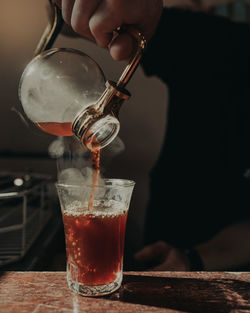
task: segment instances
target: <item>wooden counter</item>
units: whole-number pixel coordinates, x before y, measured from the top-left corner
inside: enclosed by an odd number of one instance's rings
[[[241,313],[250,312],[250,273],[237,273],[223,272],[219,273],[197,272],[192,273],[188,272],[130,272],[124,273],[124,277],[123,284],[120,290],[111,295],[100,298],[89,298],[76,295],[68,289],[65,272],[0,272],[0,313],[99,313],[103,313],[107,312],[112,313],[147,313],[152,312],[163,313],[189,312],[214,313],[220,312]]]

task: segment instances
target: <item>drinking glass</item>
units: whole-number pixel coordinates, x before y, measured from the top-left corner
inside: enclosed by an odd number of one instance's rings
[[[105,179],[101,185],[91,186],[70,185],[58,183],[56,185],[60,202],[63,219],[66,245],[67,265],[67,280],[70,289],[79,294],[85,296],[102,296],[113,292],[121,286],[122,278],[125,230],[128,210],[132,193],[135,184],[132,180],[112,179]]]

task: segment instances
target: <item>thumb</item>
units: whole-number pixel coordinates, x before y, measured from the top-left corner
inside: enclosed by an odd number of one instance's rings
[[[134,255],[135,260],[141,262],[148,262],[159,261],[164,260],[164,259],[170,248],[170,246],[166,243],[162,241],[159,241],[155,243],[147,246],[146,246],[141,250]]]

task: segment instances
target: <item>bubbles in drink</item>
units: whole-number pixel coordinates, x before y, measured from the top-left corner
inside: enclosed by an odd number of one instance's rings
[[[93,213],[89,213],[88,208],[71,208],[63,212],[63,217],[66,241],[66,248],[68,263],[78,265],[78,282],[91,286],[107,284],[113,282],[122,270],[124,241],[127,213],[123,206],[115,201],[110,202],[94,207]]]
[[[94,200],[93,205],[93,212],[90,214],[97,217],[110,217],[118,215],[124,214],[127,210],[123,204],[117,201],[111,200]],[[75,201],[69,204],[68,206],[64,207],[63,212],[64,215],[70,215],[75,217],[89,214],[88,207],[88,199],[86,199],[85,203],[83,203],[79,201]]]

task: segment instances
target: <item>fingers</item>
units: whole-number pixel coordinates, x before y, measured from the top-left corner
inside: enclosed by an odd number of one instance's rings
[[[108,2],[109,1],[102,1],[94,13],[91,17],[89,21],[89,27],[98,45],[103,48],[108,46],[111,41],[113,37],[113,31],[118,28],[117,27],[121,26],[123,21],[119,18],[119,13],[115,12],[113,7],[109,7]]]
[[[148,265],[147,270],[152,271],[185,271],[189,270],[189,261],[185,254],[180,250],[162,241],[159,241],[151,245],[145,247],[135,255],[135,260]]]
[[[118,36],[113,40],[112,41],[109,47],[112,58],[117,61],[125,60],[129,60],[130,57],[132,52],[135,50],[136,46],[136,42],[134,38],[132,38],[132,36],[127,33],[123,33],[125,34],[121,34]]]
[[[83,36],[94,38],[94,37],[90,29],[90,21],[91,17],[94,13],[97,8],[100,1],[101,0],[73,0],[74,4],[70,13],[71,14],[71,18],[70,22],[72,27],[74,31]],[[68,0],[67,2],[72,2],[72,0]],[[70,7],[68,9],[70,12]]]
[[[61,0],[61,4],[62,16],[63,18],[67,24],[71,25],[71,17],[73,8],[75,1],[76,0],[70,0],[64,1],[66,0],[62,1]]]
[[[163,261],[159,264],[148,270],[157,271],[185,271],[189,270],[189,261],[186,255],[180,250],[176,248],[172,247],[169,251],[169,252],[165,257]]]
[[[130,57],[136,44],[136,40],[129,34],[123,34],[114,38],[113,33],[119,26],[130,25],[140,30],[148,40],[153,34],[161,15],[162,7],[162,0],[135,0],[131,1],[125,0],[54,0],[59,5],[61,4],[63,17],[68,24],[72,26],[73,30],[77,33],[81,35],[95,40],[100,47],[109,47],[111,56],[116,60],[128,60]]]
[[[171,247],[169,245],[162,241],[159,241],[151,245],[149,245],[143,248],[142,250],[135,254],[135,258],[137,261],[144,262],[153,262],[158,261],[159,263],[163,261],[168,253]]]
[[[135,45],[135,41],[130,35],[126,34],[119,35],[114,40],[113,31],[123,24],[123,21],[117,11],[117,9],[109,5],[110,1],[94,0],[57,0],[55,1],[59,6],[61,2],[62,15],[67,24],[71,25],[71,26],[74,31],[82,36],[95,40],[98,45],[104,48],[109,46],[111,56],[116,60],[127,60],[129,59]]]

